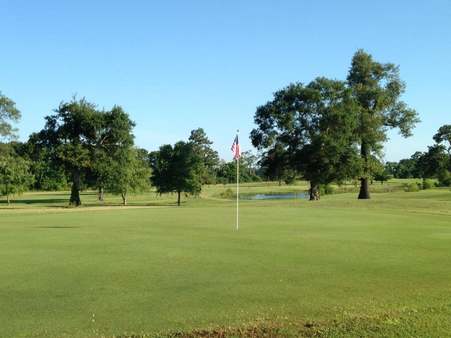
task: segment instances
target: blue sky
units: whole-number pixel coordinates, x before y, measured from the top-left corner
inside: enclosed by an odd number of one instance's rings
[[[307,82],[320,75],[340,79],[345,79],[354,51],[362,47],[380,61],[399,64],[402,78],[408,83],[404,100],[419,112],[422,121],[408,140],[391,131],[385,150],[386,160],[398,160],[432,144],[432,136],[441,124],[451,123],[451,1],[278,1],[241,1],[237,0],[179,1],[44,1],[0,0],[0,29],[1,33],[0,56],[0,91],[15,100],[24,117],[19,125],[21,139],[25,140],[31,132],[40,130],[44,124],[43,117],[51,113],[61,100],[69,100],[75,93],[108,109],[115,104],[123,106],[137,124],[135,131],[137,145],[152,150],[164,143],[170,143],[187,138],[191,129],[203,126],[223,158],[231,160],[230,148],[236,129],[240,129],[242,149],[252,149],[248,136],[253,126],[253,117],[256,107],[270,100],[273,92],[294,81]]]

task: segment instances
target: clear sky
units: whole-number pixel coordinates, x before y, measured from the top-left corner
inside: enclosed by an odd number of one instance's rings
[[[231,159],[230,148],[236,129],[240,129],[240,141],[244,150],[251,149],[249,133],[253,126],[253,117],[256,107],[270,100],[273,92],[292,82],[307,82],[318,76],[345,79],[353,53],[363,47],[379,61],[399,64],[402,78],[407,82],[406,102],[420,113],[422,121],[409,139],[403,139],[393,132],[385,148],[386,160],[398,160],[433,143],[432,136],[440,125],[451,122],[451,0],[412,1],[301,1],[232,0],[126,1],[75,0],[60,1],[0,0],[0,91],[15,100],[24,117],[19,125],[21,139],[25,140],[31,132],[40,130],[44,124],[44,118],[63,100],[69,100],[75,93],[107,109],[116,104],[123,106],[137,124],[135,131],[137,145],[152,150],[164,143],[170,143],[187,138],[191,129],[203,127],[224,159]]]

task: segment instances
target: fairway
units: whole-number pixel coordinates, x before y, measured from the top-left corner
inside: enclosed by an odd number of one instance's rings
[[[357,201],[354,194],[329,195],[317,202],[301,200],[275,201],[242,201],[241,230],[234,231],[234,202],[211,197],[191,199],[180,208],[165,203],[131,208],[81,208],[77,210],[35,206],[0,211],[0,337],[86,337],[132,335],[153,335],[221,327],[244,327],[261,323],[285,327],[287,335],[292,330],[326,336],[399,335],[447,336],[451,329],[451,195],[447,188],[413,193],[398,192],[374,194],[373,201]],[[46,201],[59,198],[48,193]],[[139,196],[138,201],[151,197]]]

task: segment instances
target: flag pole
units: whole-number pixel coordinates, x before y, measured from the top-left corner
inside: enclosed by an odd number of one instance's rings
[[[237,175],[236,182],[236,229],[238,232],[239,228],[239,166],[240,156],[237,156],[236,161],[236,166],[237,170],[236,175]],[[238,129],[237,132],[237,136],[239,132],[239,130]]]

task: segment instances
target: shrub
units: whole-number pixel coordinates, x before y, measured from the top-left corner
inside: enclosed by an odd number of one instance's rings
[[[326,195],[330,194],[334,194],[336,191],[336,189],[331,185],[326,185],[325,189],[325,193]]]
[[[405,192],[418,192],[420,189],[420,187],[418,183],[410,182],[412,183],[405,183],[403,187]]]
[[[320,194],[323,195],[327,195],[334,194],[336,189],[331,185],[329,184],[325,185],[321,185],[320,188]]]
[[[444,170],[446,171],[441,172],[438,177],[439,185],[440,186],[446,187],[450,187],[451,185],[451,174],[448,170]]]
[[[226,199],[231,199],[235,197],[235,195],[233,191],[229,188],[224,191],[220,193],[220,197]]]
[[[427,190],[425,189],[430,189],[434,187],[434,182],[432,180],[428,179],[424,180],[423,179],[422,188],[422,189]]]

